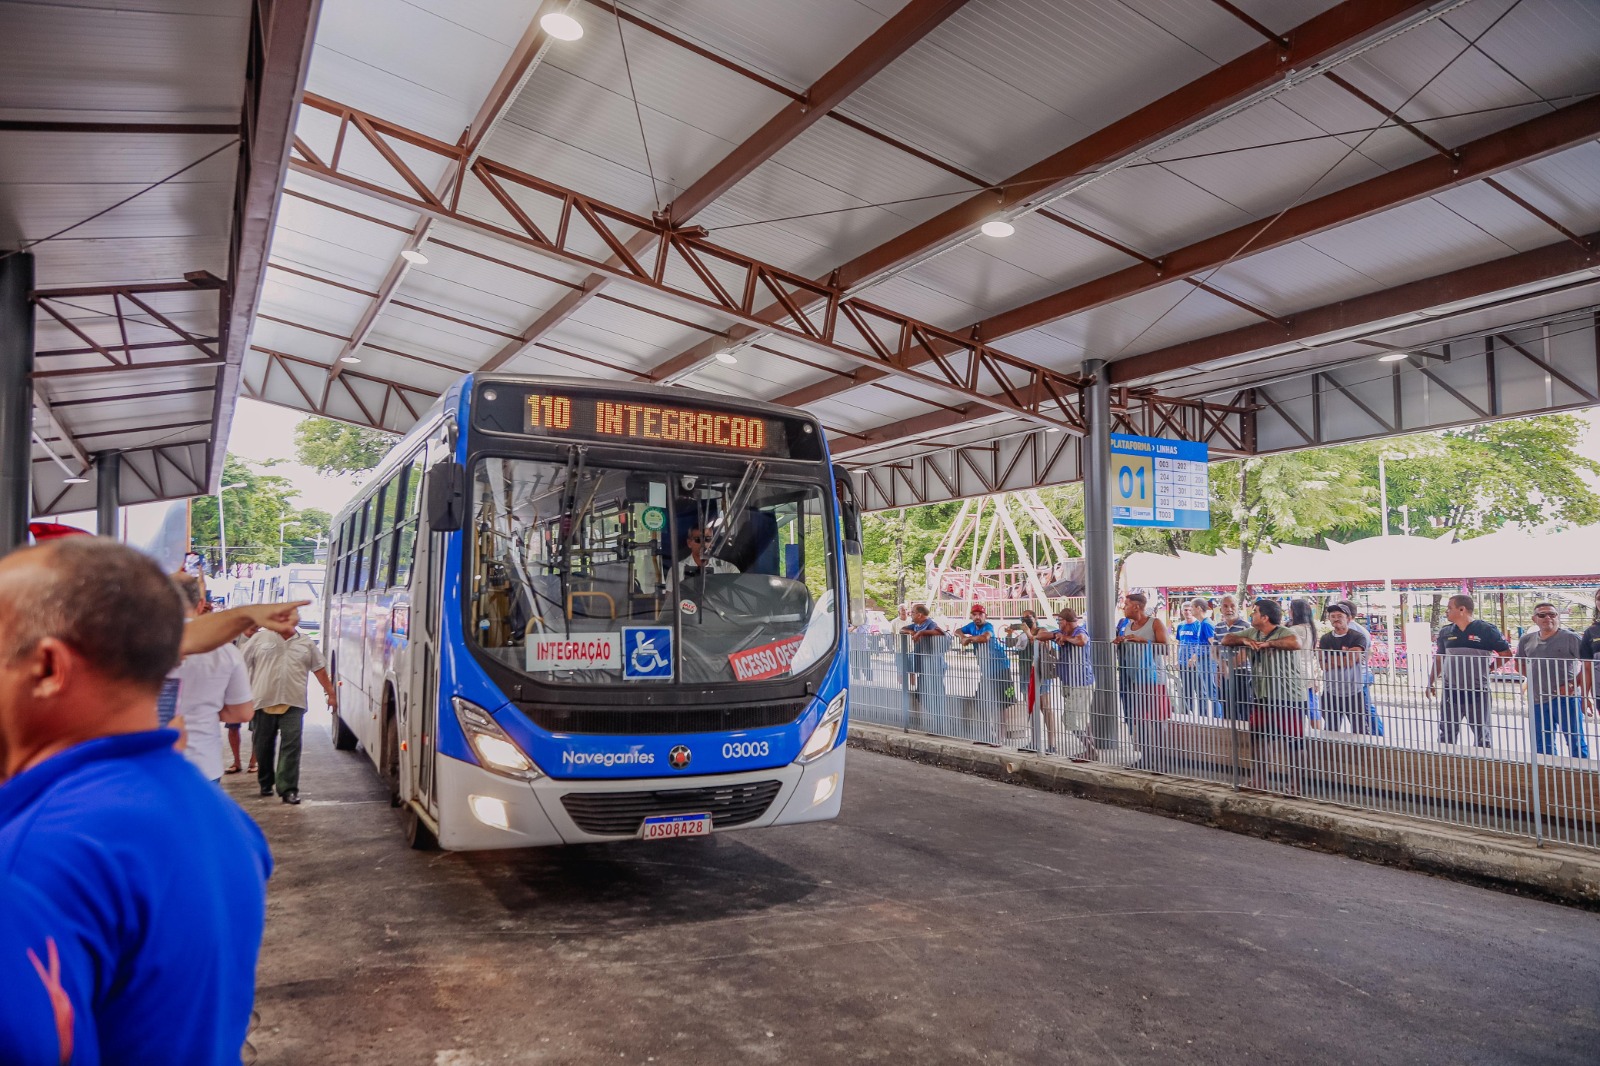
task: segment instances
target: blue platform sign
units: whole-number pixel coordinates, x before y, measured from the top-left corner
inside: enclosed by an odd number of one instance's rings
[[[621,629],[622,641],[623,676],[625,680],[670,680],[673,676],[672,628],[661,626],[637,627],[624,625]]]
[[[1187,529],[1210,529],[1208,469],[1208,447],[1205,443],[1115,434],[1111,436],[1111,491],[1114,525]]]

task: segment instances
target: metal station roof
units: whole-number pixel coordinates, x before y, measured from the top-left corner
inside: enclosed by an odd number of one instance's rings
[[[297,98],[312,4],[299,0],[253,3],[249,0],[76,0],[72,3],[0,2],[0,250],[28,249],[35,257],[35,434],[32,459],[34,513],[53,514],[93,507],[96,454],[122,451],[121,494],[126,503],[201,493],[219,475],[223,453],[212,442],[225,439],[287,144],[288,121]]]
[[[877,506],[997,488],[998,478],[963,479],[956,467],[1012,438],[1058,432],[1021,467],[1031,483],[1073,479],[1084,360],[1108,359],[1124,429],[1198,436],[1223,453],[1266,450],[1598,401],[1595,360],[1567,344],[1600,302],[1591,234],[1600,229],[1600,9],[1585,0],[822,0],[776,6],[728,0],[626,2],[323,0],[259,308],[243,358],[243,394],[359,423],[402,431],[456,375],[477,368],[663,383],[808,407],[829,428],[835,453],[874,482]],[[549,39],[539,16],[561,10],[585,27],[579,41]],[[1518,373],[1552,379],[1545,396],[1500,395]],[[908,497],[891,490],[896,475],[943,454]],[[1515,362],[1482,342],[1519,328]],[[1490,364],[1483,390],[1468,380],[1467,351]],[[1341,369],[1416,350],[1377,373]],[[1010,237],[985,236],[978,227],[999,220],[1015,227]],[[1378,410],[1372,393],[1393,387],[1394,413]]]

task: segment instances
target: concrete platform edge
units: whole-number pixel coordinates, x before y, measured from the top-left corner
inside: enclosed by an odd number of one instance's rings
[[[851,724],[849,745],[870,751],[1018,785],[1156,813],[1238,833],[1328,851],[1364,861],[1402,867],[1592,909],[1600,909],[1600,853],[1558,844],[1535,845],[1532,841],[1371,812],[1230,789],[1226,786],[977,747],[965,742],[871,725]]]

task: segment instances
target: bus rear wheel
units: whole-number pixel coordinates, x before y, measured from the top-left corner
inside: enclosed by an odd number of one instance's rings
[[[399,745],[397,722],[392,703],[386,709],[381,742],[381,773],[388,790],[391,807],[399,807],[401,803]]]
[[[337,711],[331,711],[331,730],[334,749],[341,751],[353,751],[357,745],[357,737],[342,721]]]

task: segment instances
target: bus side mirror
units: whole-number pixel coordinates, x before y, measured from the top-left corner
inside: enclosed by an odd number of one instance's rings
[[[428,470],[425,488],[425,497],[429,524],[433,532],[449,532],[461,529],[465,523],[466,509],[466,474],[464,466],[453,461],[439,462]]]
[[[845,540],[860,543],[862,539],[860,507],[849,471],[839,465],[834,465],[833,470],[840,509],[841,521]]]

